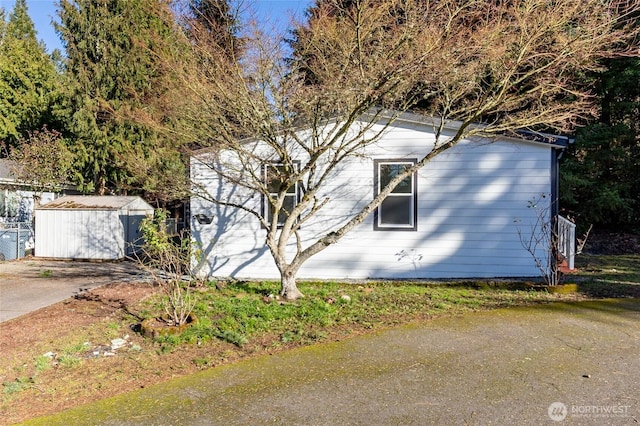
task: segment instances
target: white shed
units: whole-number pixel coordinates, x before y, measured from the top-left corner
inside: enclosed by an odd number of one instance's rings
[[[74,259],[115,260],[134,254],[141,238],[140,223],[147,215],[152,215],[155,209],[139,197],[133,196],[65,196],[36,208],[35,233],[35,257]]]

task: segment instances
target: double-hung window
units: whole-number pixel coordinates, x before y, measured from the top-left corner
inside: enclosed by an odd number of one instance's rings
[[[401,180],[398,184],[382,202],[374,212],[374,230],[417,230],[417,194],[416,175],[413,173]],[[397,176],[401,174],[416,163],[415,159],[407,160],[404,159],[400,160],[374,160],[374,179],[375,183],[374,188],[374,196],[376,196]]]
[[[286,181],[291,172],[286,169],[287,166],[281,163],[270,163],[264,165],[264,176],[269,195],[269,198],[263,196],[263,215],[269,224],[272,221],[274,212],[273,203],[283,189],[283,185],[286,185]],[[286,193],[282,207],[278,213],[277,226],[282,227],[298,202],[300,189],[297,181],[286,189]],[[292,172],[298,171],[299,164],[294,162],[293,167],[296,169]]]

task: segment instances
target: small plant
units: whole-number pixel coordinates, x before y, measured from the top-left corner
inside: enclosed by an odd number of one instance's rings
[[[169,324],[178,326],[186,324],[195,306],[195,301],[192,294],[190,283],[196,279],[191,273],[191,263],[192,257],[197,256],[198,252],[189,238],[182,238],[177,243],[169,234],[166,229],[167,211],[159,209],[155,211],[154,217],[147,217],[140,223],[144,241],[142,248],[143,257],[138,259],[140,264],[150,273],[156,283],[162,288],[166,298],[163,306]]]
[[[50,278],[52,275],[52,271],[48,269],[39,273],[39,277],[44,278]]]
[[[30,388],[34,386],[34,382],[33,378],[20,377],[12,381],[3,383],[3,393],[9,395],[20,392],[26,389]]]
[[[42,372],[50,369],[51,367],[51,358],[47,356],[43,355],[40,355],[35,358],[35,368],[37,372]]]
[[[535,210],[535,220],[531,225],[530,232],[525,234],[522,229],[518,228],[518,233],[521,244],[533,258],[536,266],[545,282],[549,286],[556,286],[560,283],[561,275],[558,266],[557,258],[558,254],[557,244],[558,242],[557,217],[550,217],[550,206],[546,204],[548,194],[543,194],[528,202],[528,208]]]
[[[80,358],[74,355],[70,354],[64,354],[59,357],[58,362],[60,366],[67,368],[72,368],[80,364],[81,360]]]
[[[215,333],[216,337],[222,340],[233,344],[239,347],[241,347],[247,343],[248,339],[243,335],[234,331],[230,330],[220,331]]]

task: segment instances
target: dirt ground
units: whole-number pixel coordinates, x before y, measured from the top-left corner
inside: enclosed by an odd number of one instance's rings
[[[134,274],[120,264],[98,263],[50,264],[27,259],[19,261],[0,263],[0,282],[19,285],[20,280],[27,280],[37,288],[47,284],[69,285],[82,289],[65,300],[0,323],[0,425],[7,425],[148,386],[205,369],[266,353],[278,352],[296,346],[292,344],[272,345],[278,336],[268,336],[240,347],[221,341],[213,341],[200,345],[184,345],[166,353],[159,344],[143,337],[137,332],[147,299],[160,291],[146,280],[137,281]],[[111,351],[112,342],[119,338],[125,342],[123,347]],[[89,281],[95,288],[85,288]]]
[[[75,262],[60,260],[46,260],[27,257],[16,261],[0,263],[0,322],[31,312],[59,301],[78,296],[96,287],[115,282],[143,282],[148,280],[148,275],[133,262],[128,261],[116,262]]]
[[[158,291],[147,283],[112,283],[82,293],[77,296],[7,321],[0,324],[0,382],[3,386],[0,424],[9,424],[35,416],[52,412],[95,399],[95,395],[88,390],[84,391],[82,377],[92,368],[87,362],[69,369],[52,360],[50,368],[41,367],[41,371],[35,366],[36,360],[45,353],[63,354],[69,347],[78,344],[76,337],[91,337],[91,328],[103,322],[123,317],[143,300]],[[123,387],[131,389],[133,384],[129,378],[138,376],[132,372],[138,368],[131,358],[118,355],[110,358],[98,359],[93,362],[101,362],[105,378],[101,397],[112,395],[123,389],[117,376],[128,381]],[[57,377],[69,375],[70,370],[74,370],[67,389],[48,388],[46,383],[54,383]],[[95,336],[94,342],[89,342],[88,351],[100,345],[109,345],[111,336]],[[145,342],[130,330],[114,330],[114,335],[129,336],[147,349]],[[162,380],[162,374],[138,378],[138,386]],[[27,389],[14,393],[7,392],[7,384],[25,382]],[[56,355],[59,360],[62,355]],[[69,279],[82,279],[78,277]]]

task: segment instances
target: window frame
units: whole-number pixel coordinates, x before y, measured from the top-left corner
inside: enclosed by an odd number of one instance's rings
[[[269,195],[262,194],[262,217],[265,218],[266,222],[270,224],[272,220],[270,209],[271,205],[269,202],[267,197],[277,196],[278,193],[269,192]],[[284,167],[286,165],[280,161],[273,161],[268,163],[263,163],[263,173],[264,183],[269,191],[270,183],[268,179],[268,167]],[[296,181],[294,185],[294,190],[290,196],[288,192],[285,196],[285,203],[287,197],[293,197],[293,209],[300,202],[301,192],[300,182]],[[297,173],[300,169],[300,161],[297,160],[292,162]],[[280,229],[284,226],[284,221],[277,220],[277,228]]]
[[[418,195],[417,172],[407,176],[411,178],[411,190],[407,193],[391,193],[378,205],[374,211],[374,231],[417,231],[418,205]],[[383,203],[390,197],[410,197],[409,213],[410,223],[405,225],[396,223],[390,224],[382,223],[383,217]],[[386,165],[395,165],[404,164],[410,167],[417,163],[417,158],[410,159],[403,158],[399,159],[378,159],[374,160],[374,197],[378,196],[381,190],[381,166]]]

